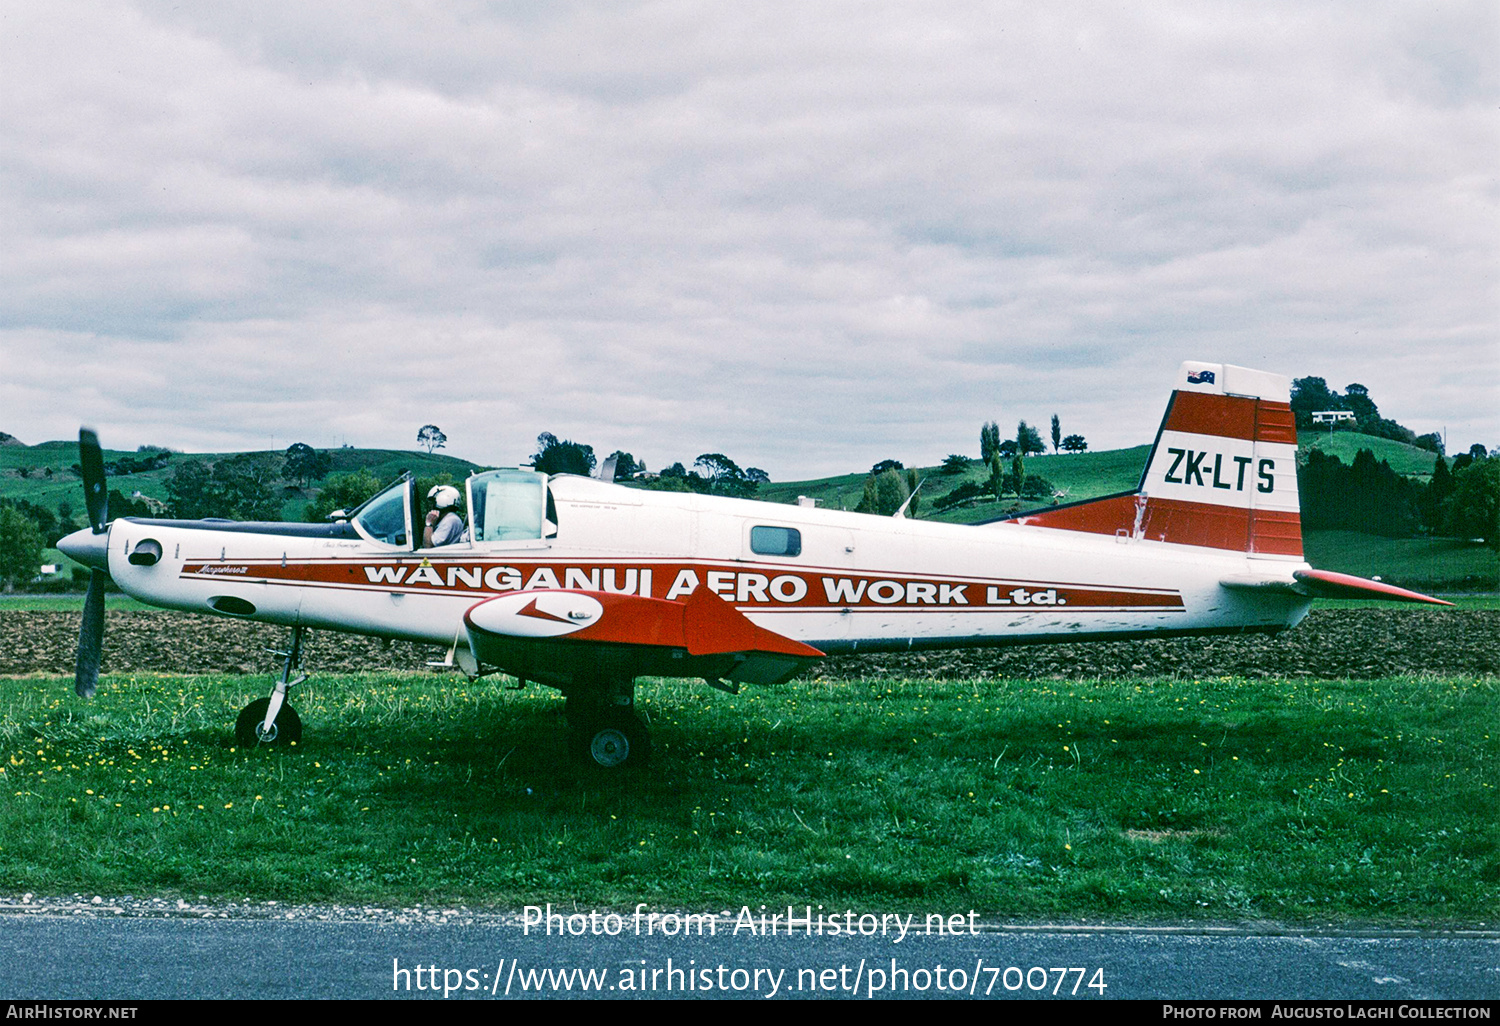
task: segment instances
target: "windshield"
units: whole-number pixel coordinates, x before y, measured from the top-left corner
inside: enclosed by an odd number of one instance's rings
[[[409,501],[409,481],[404,478],[369,500],[352,516],[352,521],[359,533],[371,541],[394,546],[408,547]]]

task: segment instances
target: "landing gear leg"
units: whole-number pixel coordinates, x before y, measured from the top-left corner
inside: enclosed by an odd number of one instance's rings
[[[286,701],[287,690],[304,682],[309,675],[300,672],[293,680],[292,673],[301,669],[303,626],[293,626],[291,640],[287,651],[278,653],[285,657],[282,674],[269,698],[258,699],[245,707],[237,718],[235,732],[238,744],[245,747],[254,747],[260,745],[291,745],[300,741],[302,733],[300,717]]]
[[[568,692],[566,713],[570,730],[569,741],[570,753],[581,763],[608,770],[616,770],[645,766],[650,756],[650,739],[648,730],[634,709],[634,680],[623,680],[577,688]]]

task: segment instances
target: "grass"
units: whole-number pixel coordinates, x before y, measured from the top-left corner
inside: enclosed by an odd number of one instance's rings
[[[108,678],[93,704],[79,704],[61,678],[0,679],[0,888],[12,891],[211,895],[227,898],[514,907],[526,903],[712,910],[808,903],[882,911],[968,911],[1008,920],[1274,920],[1439,925],[1491,923],[1500,904],[1500,804],[1496,797],[1497,684],[1493,679],[1401,677],[1371,682],[1212,679],[1200,681],[803,681],[729,697],[683,682],[647,682],[639,706],[652,722],[657,757],[649,770],[609,779],[564,762],[559,696],[428,674],[318,678],[296,701],[309,732],[296,750],[236,750],[228,726],[240,705],[268,690],[266,677],[123,676]]]
[[[1494,551],[1479,543],[1447,538],[1389,538],[1344,531],[1308,531],[1303,535],[1306,558],[1315,566],[1365,577],[1379,576],[1384,580],[1420,590],[1472,589],[1476,587],[1494,588],[1500,576],[1500,569]]]
[[[1367,448],[1378,461],[1386,461],[1397,474],[1425,479],[1430,478],[1437,457],[1436,453],[1400,442],[1344,430],[1336,430],[1331,434],[1326,430],[1299,431],[1299,447],[1304,450],[1318,448],[1326,454],[1336,456],[1346,465],[1352,465],[1359,450]]]
[[[1066,492],[1069,501],[1129,490],[1137,485],[1150,448],[1144,445],[1126,449],[1075,454],[1027,457],[1026,472],[1047,478],[1058,489]],[[1012,497],[1001,503],[984,503],[935,515],[935,502],[964,482],[988,480],[989,470],[976,461],[964,474],[943,475],[937,467],[920,468],[919,473],[926,481],[920,494],[922,518],[962,523],[1000,515],[1016,505]],[[764,484],[757,493],[757,498],[773,502],[795,502],[799,494],[817,498],[823,507],[854,509],[860,501],[867,472],[807,481]],[[1046,500],[1027,500],[1026,506],[1044,505]]]
[[[76,594],[38,595],[21,594],[0,595],[0,612],[11,612],[32,611],[81,613],[85,597],[83,593]],[[153,607],[121,593],[107,593],[105,597],[106,611],[155,611],[158,607]]]
[[[1458,610],[1500,610],[1500,593],[1449,593],[1436,596],[1448,601]],[[1364,609],[1368,608],[1389,609],[1405,608],[1412,609],[1417,607],[1394,604],[1384,600],[1361,598],[1357,599],[1315,599],[1311,609]]]

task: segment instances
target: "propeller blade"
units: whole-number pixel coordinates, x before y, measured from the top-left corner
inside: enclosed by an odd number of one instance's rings
[[[87,508],[93,530],[99,534],[108,522],[108,495],[101,447],[96,432],[91,429],[81,428],[79,433],[80,465],[83,478]]]
[[[96,691],[100,667],[105,606],[105,586],[110,577],[107,572],[94,568],[91,572],[80,631],[76,665],[75,690],[80,697],[87,698],[92,697]]]

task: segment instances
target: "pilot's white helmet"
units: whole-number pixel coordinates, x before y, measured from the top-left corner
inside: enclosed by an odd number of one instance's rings
[[[440,485],[432,488],[426,497],[434,503],[435,508],[444,509],[457,508],[460,501],[460,493],[456,488],[450,485]]]

